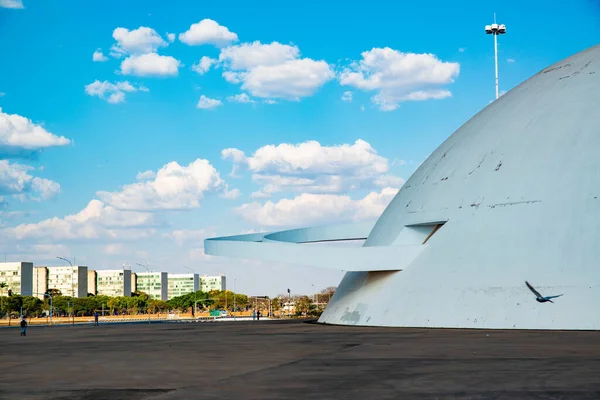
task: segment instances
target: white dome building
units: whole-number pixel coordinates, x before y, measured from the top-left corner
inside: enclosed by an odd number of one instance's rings
[[[335,324],[419,327],[535,329],[600,329],[600,46],[595,46],[548,67],[495,101],[472,118],[440,145],[406,182],[376,223],[299,229],[269,234],[255,234],[205,240],[206,254],[300,263],[348,271],[318,322]],[[304,246],[300,243],[368,238],[361,248],[318,245]],[[539,303],[524,282],[529,281],[543,296],[563,294],[551,302]]]

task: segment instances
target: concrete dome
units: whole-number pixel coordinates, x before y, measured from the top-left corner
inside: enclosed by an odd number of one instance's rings
[[[367,229],[364,225],[351,236],[349,228],[308,228],[259,236],[250,235],[206,241],[207,254],[231,255],[274,260],[300,260],[306,256],[306,264],[335,267],[348,271],[319,321],[324,323],[387,326],[544,329],[600,329],[600,75],[600,46],[595,46],[547,68],[504,95],[477,114],[440,145],[406,182],[371,230],[363,247],[331,255],[314,250],[313,261],[308,260],[311,246],[288,245],[287,251],[278,250],[265,257],[257,242],[278,241],[296,243],[324,240],[335,231],[344,238],[366,236]],[[544,296],[564,294],[551,302],[539,303],[525,284],[526,279]],[[217,240],[254,241],[226,251]]]
[[[545,69],[504,95],[473,117],[438,147],[407,181],[381,216],[368,237],[365,246],[393,246],[407,241],[407,225],[444,223],[427,241],[428,248],[402,272],[351,272],[345,276],[334,299],[322,317],[323,322],[383,325],[508,328],[600,329],[600,92],[600,46],[595,46]],[[526,279],[544,295],[565,294],[553,303],[538,303],[524,284]]]

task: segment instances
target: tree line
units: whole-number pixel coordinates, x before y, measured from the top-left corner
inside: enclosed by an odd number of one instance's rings
[[[129,297],[124,296],[116,297],[89,294],[84,298],[76,298],[65,296],[59,291],[51,288],[47,293],[52,297],[53,316],[92,316],[96,311],[105,315],[124,315],[170,312],[176,311],[185,313],[194,310],[194,303],[199,312],[210,310],[245,311],[255,308],[264,312],[272,311],[277,312],[282,310],[285,303],[291,300],[295,303],[295,316],[318,316],[324,308],[323,304],[328,302],[336,288],[330,287],[313,296],[292,296],[280,295],[270,300],[267,296],[255,297],[250,297],[244,294],[227,291],[194,292],[173,298],[167,301],[152,299],[144,292],[135,292]],[[14,295],[8,296],[0,296],[0,318],[18,318],[23,315],[29,318],[33,318],[46,316],[50,309],[50,297],[45,297],[43,301],[37,297]]]

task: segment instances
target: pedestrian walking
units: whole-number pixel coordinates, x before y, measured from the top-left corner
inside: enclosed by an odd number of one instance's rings
[[[95,321],[94,325],[97,326],[99,325],[99,315],[97,311],[95,311],[94,314],[94,321]]]
[[[27,323],[25,318],[23,317],[21,320],[20,324],[21,328],[21,336],[26,336]]]
[[[261,313],[259,309],[256,314],[257,320],[258,322],[260,319]]]

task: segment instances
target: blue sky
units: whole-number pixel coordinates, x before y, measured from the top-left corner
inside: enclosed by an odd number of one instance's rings
[[[202,274],[224,273],[240,292],[275,295],[290,287],[297,293],[338,284],[341,272],[209,257],[202,253],[202,240],[207,236],[279,229],[317,224],[375,219],[412,172],[445,138],[494,99],[493,39],[482,31],[497,12],[498,22],[506,24],[508,33],[499,38],[500,91],[507,91],[548,65],[599,42],[600,7],[596,1],[552,2],[463,2],[460,7],[444,2],[302,2],[301,6],[277,2],[105,1],[0,0],[0,251],[9,260],[30,260],[40,264],[56,265],[55,256],[76,258],[77,263],[100,269],[147,263],[154,270],[185,273],[184,264]]]

